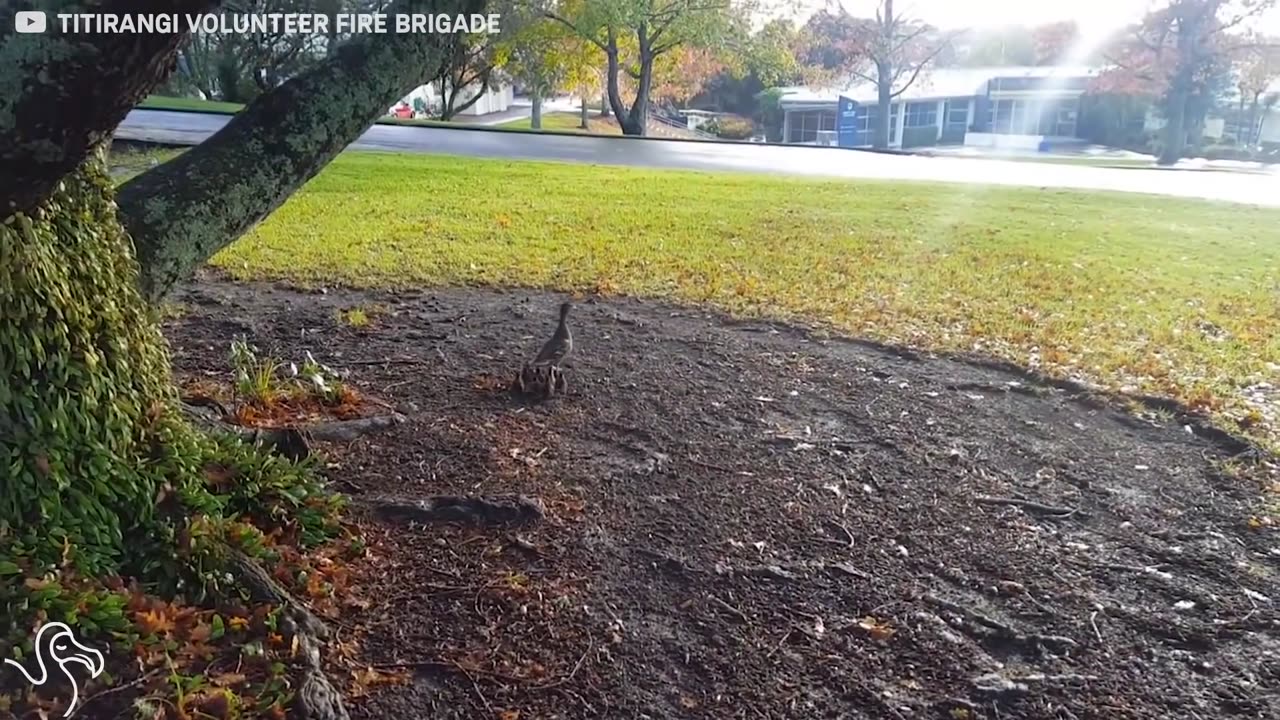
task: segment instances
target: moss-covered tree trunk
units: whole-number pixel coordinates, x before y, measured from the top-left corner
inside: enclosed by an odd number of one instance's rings
[[[177,412],[166,345],[147,304],[267,215],[366,129],[390,102],[435,73],[454,49],[455,35],[362,35],[312,70],[265,94],[202,146],[129,182],[116,203],[103,156],[117,123],[171,71],[180,35],[16,35],[10,9],[0,11],[0,205],[0,601],[10,587],[9,574],[38,575],[65,564],[88,576],[130,570],[154,579],[182,528],[194,514],[218,515],[224,502],[204,490],[201,468],[215,444],[190,429]],[[106,0],[91,6],[97,12],[198,12],[217,6],[208,0]],[[387,10],[457,14],[483,11],[484,0],[401,1]]]
[[[154,556],[146,550],[174,541],[174,522],[163,517],[165,508],[190,492],[198,474],[179,460],[197,441],[173,415],[173,394],[166,345],[136,285],[137,267],[130,242],[118,219],[101,153],[94,153],[58,183],[53,194],[30,210],[9,215],[0,226],[0,297],[5,298],[0,329],[0,522],[18,547],[0,556],[26,557],[34,564],[22,569],[38,574],[35,562],[69,563],[86,575],[117,571],[127,547],[132,558]]]

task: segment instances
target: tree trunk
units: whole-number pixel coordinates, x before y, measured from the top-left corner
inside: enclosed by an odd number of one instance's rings
[[[1258,124],[1258,117],[1259,101],[1261,93],[1254,94],[1254,96],[1250,105],[1247,127],[1244,128],[1239,140],[1243,145],[1252,147],[1258,144],[1260,133],[1255,132]]]
[[[437,73],[451,50],[452,35],[424,34],[362,35],[343,45],[335,56],[258,98],[209,139],[178,157],[129,181],[120,190],[119,204],[125,224],[134,241],[141,266],[140,284],[146,298],[155,302],[212,255],[261,221],[381,116],[389,104]],[[480,12],[483,0],[458,0],[451,6],[436,4],[437,11],[453,14]]]
[[[589,114],[587,100],[585,94],[581,99],[580,129],[587,130],[590,128],[589,121]]]
[[[877,78],[878,113],[873,142],[873,147],[877,149],[885,149],[889,147],[890,141],[890,126],[892,119],[891,111],[892,103],[892,85],[891,67],[886,63],[877,63]]]
[[[5,90],[0,91],[0,198],[4,214],[29,209],[46,198],[58,181],[81,165],[91,151],[120,122],[134,106],[163,81],[173,67],[182,35],[146,34],[116,34],[96,36],[91,44],[83,36],[51,34],[18,34],[6,29],[0,36],[0,72],[4,77]],[[171,4],[172,12],[205,12],[215,4],[210,0],[187,0]],[[98,12],[127,12],[128,1],[118,0],[96,6]],[[77,7],[63,8],[59,12],[75,12]]]
[[[118,200],[133,240],[122,226],[103,155],[113,130],[135,104],[163,81],[183,36],[151,34],[98,35],[69,41],[58,35],[0,35],[0,57],[28,57],[2,69],[14,92],[0,94],[0,208],[0,293],[6,308],[0,315],[0,521],[43,568],[69,560],[88,577],[157,558],[150,550],[165,544],[171,561],[176,532],[192,513],[215,513],[220,506],[204,490],[198,460],[207,447],[176,412],[165,342],[139,288],[154,298],[266,215],[371,124],[402,88],[414,85],[441,56],[433,35],[386,35],[345,47],[332,60],[264,95],[203,145],[130,181]],[[214,3],[194,0],[169,9],[203,13]],[[454,13],[480,11],[481,1],[459,0]],[[141,284],[134,246],[148,264]],[[50,112],[75,99],[77,112]],[[95,7],[100,11],[121,10],[109,2]]]
[[[0,469],[0,522],[17,531],[39,559],[57,561],[65,543],[76,549],[74,559],[83,574],[116,573],[123,559],[152,557],[148,550],[174,537],[174,528],[156,505],[162,484],[172,481],[179,492],[195,491],[199,480],[185,478],[164,462],[193,442],[180,419],[171,414],[173,396],[166,345],[136,285],[136,264],[129,239],[118,221],[103,156],[96,152],[77,169],[63,176],[52,194],[29,213],[11,214],[0,227],[0,290],[7,308],[0,319],[0,434],[9,448],[5,467]]]
[[[622,100],[619,88],[619,74],[621,70],[614,28],[610,27],[608,31],[608,41],[606,46],[607,66],[607,98],[623,134],[637,136],[643,135],[643,128],[635,125],[631,112]]]
[[[647,50],[641,49],[641,57],[640,79],[637,84],[637,90],[636,97],[631,107],[627,123],[624,127],[624,133],[629,126],[635,131],[627,134],[647,136],[649,96],[651,92],[654,58]]]
[[[530,127],[536,130],[542,128],[542,104],[543,100],[540,92],[536,90],[530,93],[531,105],[531,118]]]
[[[612,116],[612,110],[610,105],[609,96],[607,89],[602,87],[601,104],[601,117],[608,118]]]
[[[1185,145],[1186,132],[1185,127],[1185,118],[1188,93],[1181,79],[1175,79],[1174,84],[1169,93],[1166,109],[1167,120],[1162,135],[1162,145],[1160,154],[1157,160],[1157,165],[1166,166],[1171,166],[1175,164],[1181,159]]]

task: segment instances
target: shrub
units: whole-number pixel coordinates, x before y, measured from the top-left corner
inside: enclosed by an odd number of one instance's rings
[[[719,137],[727,139],[748,139],[754,134],[755,128],[752,122],[744,118],[732,116],[723,116],[715,118],[703,125],[702,129]]]

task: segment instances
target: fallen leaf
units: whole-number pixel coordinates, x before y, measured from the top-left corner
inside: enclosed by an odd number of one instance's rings
[[[161,611],[153,610],[134,613],[134,619],[143,635],[156,635],[167,634],[174,629],[174,622]]]
[[[896,630],[886,625],[881,623],[873,617],[867,616],[858,622],[858,627],[865,632],[874,640],[881,642],[886,641],[896,633]]]
[[[498,714],[499,720],[519,720],[520,714],[519,710],[504,710]]]

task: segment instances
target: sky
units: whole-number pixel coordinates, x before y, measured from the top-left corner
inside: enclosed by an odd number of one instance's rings
[[[896,0],[895,7],[898,13],[924,20],[936,26],[950,29],[1017,24],[1032,26],[1062,20],[1075,20],[1083,30],[1101,30],[1124,26],[1137,20],[1154,4],[1152,0],[1071,0],[1067,1],[1039,0]],[[854,15],[872,16],[878,3],[874,0],[842,0],[842,4]],[[1280,9],[1273,9],[1254,26],[1265,33],[1280,35]],[[801,18],[825,6],[826,0],[799,0]]]

